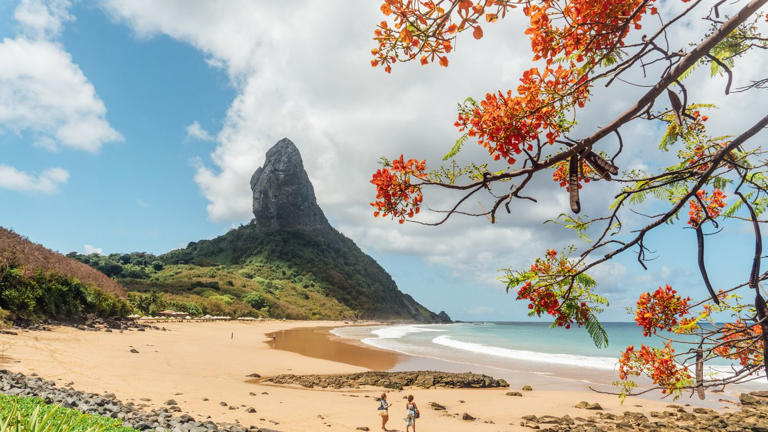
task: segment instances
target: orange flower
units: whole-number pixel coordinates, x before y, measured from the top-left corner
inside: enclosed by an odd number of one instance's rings
[[[477,39],[481,39],[483,36],[483,32],[481,27],[480,26],[476,26],[474,29],[473,34],[474,38]]]
[[[684,298],[678,295],[677,292],[667,284],[664,288],[660,287],[652,293],[642,293],[638,300],[637,304],[635,320],[639,326],[643,328],[643,332],[646,337],[656,333],[659,330],[667,330],[671,331],[678,323],[677,317],[684,317],[689,313],[688,308],[689,297]]]
[[[393,160],[390,166],[377,170],[370,182],[376,186],[377,193],[376,200],[370,204],[375,208],[374,217],[390,215],[401,223],[419,213],[423,197],[420,186],[410,183],[413,177],[420,179],[425,178],[426,164],[424,160],[420,161],[413,159],[405,161],[402,154],[398,159]]]

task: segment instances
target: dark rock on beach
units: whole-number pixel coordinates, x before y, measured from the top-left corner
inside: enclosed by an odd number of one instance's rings
[[[446,410],[446,407],[438,403],[434,402],[430,402],[430,405],[432,409],[438,411],[442,411]]]
[[[362,386],[372,386],[396,389],[407,387],[434,388],[503,388],[508,387],[508,383],[501,379],[496,379],[487,375],[471,373],[453,373],[433,371],[410,371],[406,372],[368,372],[338,375],[301,375],[285,374],[266,378],[261,381],[284,385],[297,385],[309,388],[319,387],[324,388],[356,388]]]

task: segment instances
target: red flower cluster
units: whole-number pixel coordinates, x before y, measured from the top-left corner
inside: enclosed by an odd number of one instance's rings
[[[517,90],[518,96],[513,96],[511,89],[506,95],[501,92],[494,94],[488,93],[475,109],[467,112],[460,112],[455,126],[462,132],[466,130],[469,137],[477,137],[479,144],[486,148],[495,160],[503,159],[512,165],[515,161],[514,155],[522,153],[523,149],[532,150],[532,144],[543,131],[547,131],[546,136],[549,143],[553,143],[562,133],[561,116],[566,107],[577,105],[582,108],[589,97],[589,86],[583,85],[587,80],[586,75],[581,75],[574,69],[568,69],[560,65],[556,69],[546,68],[542,73],[536,67],[525,71]]]
[[[528,309],[538,316],[544,313],[555,316],[555,325],[569,329],[574,322],[580,326],[589,322],[590,308],[585,302],[570,304],[568,310],[563,307],[552,285],[528,282],[522,285],[518,292],[517,300],[529,300]],[[547,250],[544,260],[538,257],[531,267],[531,272],[538,276],[558,275],[572,272],[571,267],[566,259],[558,259],[556,250]]]
[[[515,97],[510,90],[505,96],[502,92],[487,95],[480,105],[470,112],[460,112],[456,125],[462,133],[465,129],[470,137],[478,137],[479,143],[488,150],[495,160],[503,159],[512,165],[515,161],[514,155],[520,154],[524,149],[531,150],[531,142],[544,132],[550,145],[563,133],[562,114],[574,107],[583,107],[589,97],[588,75],[579,65],[594,66],[600,58],[599,53],[620,47],[629,30],[628,20],[634,23],[634,28],[640,28],[639,22],[648,9],[642,0],[615,0],[608,2],[596,2],[589,0],[573,0],[562,2],[548,0],[537,4],[528,4],[522,9],[531,21],[526,33],[531,37],[533,60],[546,59],[546,67],[542,73],[536,68],[525,71]],[[557,69],[551,66],[556,57],[564,57],[567,61],[558,64]],[[561,28],[555,25],[560,19],[567,24]]]
[[[699,199],[692,199],[689,203],[689,219],[688,224],[694,227],[699,226],[705,218],[704,211],[706,210],[707,215],[713,219],[719,216],[720,212],[726,206],[725,201],[726,195],[719,189],[715,188],[711,196],[710,196],[703,190],[696,191],[696,194]],[[700,205],[699,200],[705,204],[705,209]]]
[[[532,148],[532,142],[543,133],[551,144],[569,127],[562,122],[562,115],[575,107],[583,107],[589,97],[588,71],[603,58],[603,54],[622,46],[631,24],[637,29],[645,12],[656,13],[644,0],[614,0],[603,2],[587,0],[546,0],[537,4],[527,3],[523,10],[531,22],[525,33],[531,37],[533,60],[546,59],[544,71],[534,68],[524,72],[515,96],[511,90],[507,92],[488,93],[474,110],[460,112],[455,126],[478,140],[494,159],[514,164],[516,155]],[[442,66],[448,66],[447,53],[451,52],[456,33],[472,28],[474,37],[480,39],[483,33],[478,21],[483,15],[489,23],[505,16],[508,9],[516,7],[517,2],[502,0],[385,0],[381,7],[383,14],[394,18],[392,24],[382,20],[373,37],[380,45],[372,51],[374,67],[383,65],[388,73],[400,53],[408,60],[419,57],[422,65],[438,59]],[[553,61],[559,57],[565,58],[554,68]]]
[[[674,327],[678,324],[678,317],[682,318],[689,313],[688,304],[690,297],[683,298],[677,294],[676,290],[672,289],[668,284],[664,288],[660,287],[652,293],[644,293],[638,298],[635,320],[639,326],[643,328],[644,336],[649,336],[656,333],[657,330],[667,330],[672,331]]]
[[[383,20],[374,32],[374,39],[380,44],[370,52],[375,57],[370,61],[373,67],[383,66],[386,72],[391,72],[391,64],[397,61],[399,51],[405,56],[405,60],[412,60],[419,56],[420,64],[425,65],[436,60],[444,67],[448,66],[447,54],[453,50],[453,42],[459,32],[471,29],[474,39],[483,38],[483,30],[478,21],[484,16],[487,23],[491,23],[506,15],[508,9],[515,8],[517,1],[501,0],[385,0],[380,9],[384,15],[393,19],[392,24]]]
[[[727,324],[722,328],[721,344],[715,348],[715,353],[725,358],[738,360],[742,366],[748,367],[762,364],[763,360],[763,350],[762,329],[760,325],[756,324],[748,327],[743,321],[739,320],[734,323]]]
[[[392,161],[391,166],[380,169],[374,174],[370,182],[376,186],[377,192],[376,200],[370,204],[376,209],[374,213],[374,217],[390,215],[402,224],[406,218],[411,218],[420,211],[420,207],[423,197],[420,186],[411,183],[411,176],[421,179],[425,178],[425,160],[419,161],[412,159],[405,161],[402,154],[398,159]]]
[[[641,29],[640,21],[647,11],[655,12],[655,8],[648,8],[643,0],[616,0],[595,2],[591,0],[572,0],[560,3],[553,0],[548,0],[535,4],[530,4],[522,10],[530,19],[530,26],[525,33],[530,35],[535,61],[543,57],[549,63],[559,56],[567,57],[573,55],[586,56],[601,50],[611,50],[623,45],[623,40],[629,31],[628,19],[633,24],[635,29]],[[565,22],[565,27],[556,27],[557,22]]]
[[[563,187],[569,190],[569,166],[568,161],[564,161],[555,165],[555,169],[552,175],[553,181],[559,184],[560,187]],[[580,171],[578,178],[579,183],[578,185],[579,189],[583,188],[581,183],[589,183],[591,179],[588,177],[592,174],[592,170],[589,165],[582,161],[581,173]]]
[[[668,341],[664,348],[660,349],[656,348],[650,348],[642,345],[640,350],[635,350],[631,344],[619,359],[619,376],[621,380],[626,380],[632,376],[648,375],[656,385],[661,387],[663,393],[667,393],[690,380],[691,376],[687,369],[677,364],[674,358],[675,352]]]

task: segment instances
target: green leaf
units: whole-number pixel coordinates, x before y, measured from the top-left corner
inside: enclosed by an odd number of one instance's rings
[[[589,320],[586,324],[585,327],[588,333],[592,339],[594,343],[597,348],[603,348],[607,347],[609,342],[607,333],[603,327],[599,322],[594,314],[590,313]]]
[[[458,154],[466,141],[469,135],[465,134],[463,136],[459,137],[450,151],[444,156],[443,156],[442,160],[445,161],[452,158],[457,154]]]
[[[586,222],[587,216],[579,216],[573,217],[568,214],[562,213],[556,218],[557,219],[544,221],[544,225],[551,222],[563,226],[564,228],[576,231],[578,237],[586,242],[590,242],[591,240],[585,231],[589,228],[589,223]]]

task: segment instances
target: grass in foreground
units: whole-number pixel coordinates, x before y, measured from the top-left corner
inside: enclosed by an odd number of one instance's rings
[[[121,420],[92,415],[84,414],[76,410],[64,408],[60,406],[45,404],[43,400],[37,398],[0,395],[0,432],[135,432],[137,430],[121,426]]]

